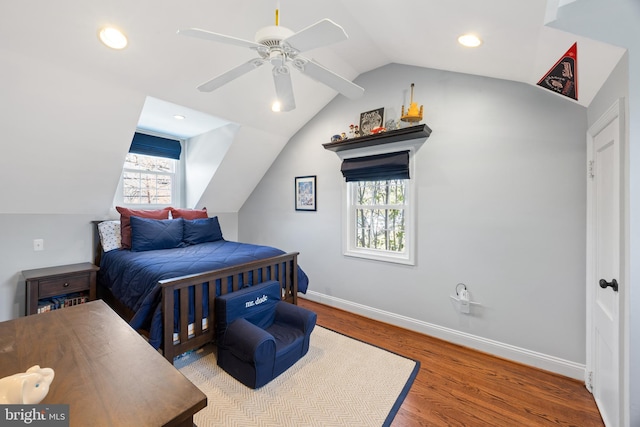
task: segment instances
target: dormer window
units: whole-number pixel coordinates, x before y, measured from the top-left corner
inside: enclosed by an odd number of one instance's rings
[[[173,205],[176,164],[176,160],[167,158],[151,156],[133,153],[128,153],[125,160],[122,177],[122,195],[124,204]]]
[[[181,154],[182,150],[181,141],[163,137],[136,132],[125,160],[119,186],[114,201],[116,205],[133,206],[182,206],[181,194],[182,180]]]

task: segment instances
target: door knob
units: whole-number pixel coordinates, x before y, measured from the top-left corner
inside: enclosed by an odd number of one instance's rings
[[[616,292],[618,292],[618,283],[616,279],[612,279],[612,281],[610,282],[608,282],[604,279],[600,279],[599,283],[600,287],[604,289],[610,286]]]

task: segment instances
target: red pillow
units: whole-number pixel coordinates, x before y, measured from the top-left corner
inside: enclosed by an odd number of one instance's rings
[[[154,210],[132,209],[116,206],[117,211],[121,214],[121,240],[122,248],[129,249],[131,248],[131,230],[130,217],[133,216],[152,219],[168,219],[169,215],[170,207]]]
[[[206,207],[200,210],[194,209],[187,209],[173,208],[172,206],[171,210],[172,216],[174,219],[178,218],[182,218],[188,220],[198,219],[203,218],[208,218],[208,215]]]

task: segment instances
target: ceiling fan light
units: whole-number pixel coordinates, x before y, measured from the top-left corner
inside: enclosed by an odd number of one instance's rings
[[[463,34],[465,35],[461,35],[458,39],[458,42],[462,45],[466,47],[477,47],[481,45],[482,44],[482,40],[477,36],[473,34]]]
[[[271,107],[271,110],[274,112],[280,112],[281,110],[281,103],[277,100],[275,101],[274,101]]]
[[[119,30],[113,27],[103,27],[99,32],[99,37],[102,43],[111,48],[119,50],[125,48],[128,43],[127,37]]]

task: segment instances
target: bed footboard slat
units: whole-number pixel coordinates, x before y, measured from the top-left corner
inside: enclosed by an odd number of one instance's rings
[[[180,342],[185,342],[188,340],[189,320],[189,287],[184,287],[179,290],[179,304],[180,308],[179,313],[179,338]],[[170,328],[173,329],[173,324]]]
[[[194,288],[194,301],[204,301],[203,297],[203,293],[204,285],[195,285]],[[194,319],[203,319],[203,304],[195,304]],[[203,321],[195,321],[194,324],[194,335],[201,335],[203,327]]]

